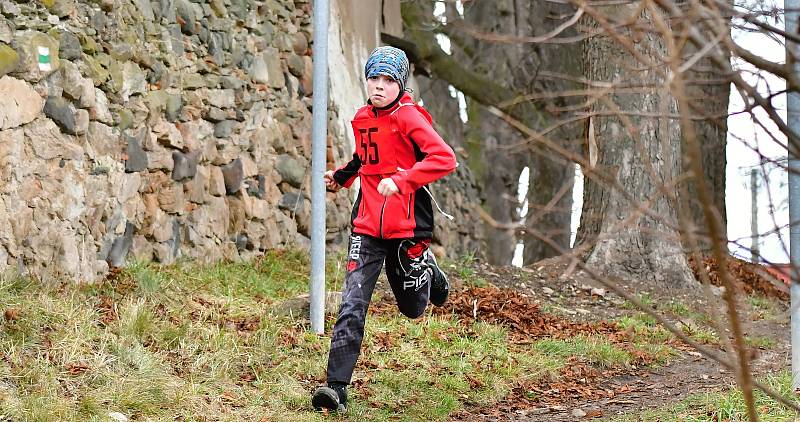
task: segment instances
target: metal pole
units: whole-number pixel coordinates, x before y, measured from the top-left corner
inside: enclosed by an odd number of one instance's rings
[[[315,0],[313,5],[313,99],[312,154],[311,179],[311,266],[310,289],[310,317],[312,331],[322,334],[324,330],[325,298],[325,238],[326,234],[325,217],[326,206],[325,201],[326,192],[323,178],[326,166],[327,127],[328,65],[327,49],[328,45],[329,0]]]
[[[790,290],[790,296],[792,367],[793,390],[797,390],[800,386],[800,280],[798,280],[798,271],[800,260],[800,228],[797,224],[800,219],[800,159],[797,155],[798,145],[793,145],[789,139],[788,157],[789,161],[789,206],[790,228],[790,261],[792,269],[790,272],[792,280]],[[795,133],[800,132],[800,93],[790,88],[787,94],[787,126]],[[800,8],[800,0],[784,0],[787,33],[797,33]],[[800,74],[800,65],[796,59],[799,55],[800,49],[798,44],[786,39],[786,60],[792,67],[795,74]]]
[[[751,262],[756,263],[760,262],[760,255],[758,233],[758,209],[757,198],[758,188],[757,169],[751,169],[750,175],[751,193]]]

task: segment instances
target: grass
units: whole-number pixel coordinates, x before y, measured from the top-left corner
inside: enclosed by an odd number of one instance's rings
[[[648,293],[643,293],[636,295],[638,300],[640,301],[643,306],[649,307],[653,307],[655,303],[653,296]],[[637,309],[637,307],[633,302],[626,301],[622,306],[626,309]]]
[[[445,267],[453,271],[455,276],[459,278],[467,287],[477,287],[479,288],[488,286],[489,282],[484,278],[478,275],[474,269],[474,266],[477,260],[474,251],[462,256],[454,262],[445,262]]]
[[[742,393],[738,390],[730,391],[695,394],[677,403],[661,408],[609,419],[612,422],[652,421],[667,422],[713,422],[724,421],[735,422],[748,420],[746,409]],[[800,416],[794,412],[785,408],[761,391],[754,391],[755,407],[759,420],[765,422],[781,422],[795,420]],[[761,381],[780,394],[785,397],[792,397],[791,376],[790,371],[784,371],[776,375],[767,377]]]
[[[599,367],[604,368],[624,366],[625,367],[630,366],[633,359],[630,353],[616,346],[603,337],[578,335],[572,338],[564,340],[560,339],[542,339],[533,344],[533,350],[547,356],[562,358],[566,358],[573,356]]]
[[[764,296],[758,295],[754,295],[750,296],[747,296],[747,302],[750,306],[753,320],[774,320],[785,314],[786,311],[778,309],[774,301]]]
[[[0,279],[0,299],[7,317],[0,325],[0,420],[31,421],[107,421],[109,412],[119,412],[134,420],[236,421],[245,420],[320,421],[326,418],[309,410],[309,393],[323,380],[330,338],[310,333],[306,321],[276,313],[282,302],[307,291],[308,259],[297,252],[277,252],[250,263],[227,263],[210,266],[185,264],[163,267],[135,263],[112,281],[83,286],[44,285],[24,279]],[[334,420],[442,420],[468,402],[487,406],[503,398],[514,387],[558,372],[569,349],[552,356],[544,349],[510,345],[505,328],[485,323],[465,324],[451,317],[427,315],[412,321],[392,313],[369,315],[362,354],[354,377],[361,383],[351,390],[352,404],[347,415]],[[581,353],[604,365],[624,360],[612,346],[585,339]],[[341,259],[335,258],[328,263],[329,289],[338,291],[342,282]],[[334,319],[327,317],[327,334]]]

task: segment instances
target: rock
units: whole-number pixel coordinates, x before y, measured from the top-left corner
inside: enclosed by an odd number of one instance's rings
[[[77,243],[74,236],[66,234],[61,234],[59,237],[59,246],[60,255],[58,261],[58,269],[63,273],[70,276],[76,276],[79,272],[80,269],[79,264],[81,260],[78,251]]]
[[[225,52],[222,46],[222,36],[215,32],[210,34],[208,44],[208,51],[215,64],[219,65],[223,65],[225,62]]]
[[[243,231],[247,220],[247,214],[245,201],[241,198],[236,196],[227,196],[226,199],[229,210],[228,233],[238,233]]]
[[[90,116],[88,111],[84,109],[77,109],[75,115],[75,135],[81,135],[87,132],[90,121]]]
[[[134,225],[130,223],[126,223],[125,227],[125,231],[123,235],[114,240],[113,244],[106,260],[110,267],[121,267],[124,263],[126,257],[133,243],[133,237],[135,229]]]
[[[81,67],[82,73],[88,76],[92,79],[95,86],[98,86],[106,82],[110,76],[110,73],[103,67],[99,61],[93,57],[85,54],[82,61],[83,63]]]
[[[147,169],[149,164],[147,155],[143,149],[140,140],[135,137],[124,135],[127,143],[126,154],[127,158],[125,164],[125,171],[129,173],[134,172],[141,172]]]
[[[250,0],[230,0],[229,11],[235,16],[240,19],[245,20],[249,12]]]
[[[110,49],[109,54],[114,60],[121,62],[126,62],[131,60],[134,56],[133,48],[130,44],[123,42],[113,42]]]
[[[172,122],[176,122],[180,115],[183,106],[182,97],[180,94],[169,94],[166,101],[165,108],[165,114],[168,121]]]
[[[304,199],[302,194],[293,192],[290,192],[283,195],[283,196],[278,204],[278,208],[281,209],[286,210],[293,214],[298,214],[303,212],[304,203]]]
[[[272,47],[268,47],[263,53],[255,57],[250,69],[250,75],[252,80],[257,83],[266,84],[273,88],[281,88],[285,87],[285,80],[282,69],[278,50]]]
[[[10,44],[13,39],[14,31],[6,20],[0,15],[0,42]]]
[[[181,85],[183,89],[188,89],[192,90],[206,87],[206,82],[205,78],[201,75],[197,73],[188,73],[183,75],[181,81]]]
[[[233,132],[235,125],[236,127],[236,122],[232,120],[225,120],[216,124],[214,128],[214,136],[218,138],[226,138],[230,137]]]
[[[605,297],[607,293],[607,292],[605,289],[601,288],[593,288],[589,291],[592,296],[596,296]]]
[[[288,60],[288,67],[291,74],[298,77],[298,78],[302,77],[305,73],[305,63],[302,57],[297,55],[291,55]]]
[[[223,0],[210,0],[210,7],[216,16],[217,17],[224,17],[228,15],[228,12]]]
[[[543,286],[542,291],[544,294],[549,296],[554,294],[555,292],[554,290],[548,287],[544,287]]]
[[[178,182],[193,178],[197,172],[198,155],[193,153],[185,154],[176,151],[172,153],[173,165],[172,179]]]
[[[210,197],[208,203],[208,226],[213,234],[220,240],[226,237],[229,218],[229,209],[224,198],[218,197]]]
[[[20,56],[20,63],[17,69],[21,78],[27,81],[36,82],[42,79],[60,68],[59,49],[59,44],[54,38],[46,34],[35,31],[26,31],[17,35],[12,46]]]
[[[127,422],[129,421],[128,417],[123,414],[119,412],[109,412],[108,414],[109,418],[110,418],[116,422]]]
[[[7,76],[0,76],[0,115],[0,130],[3,130],[20,126],[28,123],[32,121],[42,112],[45,102],[28,84],[20,80]]]
[[[192,5],[186,0],[176,0],[176,16],[182,32],[188,35],[192,35],[196,33],[195,28],[196,17]]]
[[[223,174],[225,189],[227,195],[232,195],[236,193],[241,189],[243,180],[243,168],[241,159],[238,158],[230,163],[221,167],[222,174]]]
[[[177,182],[173,183],[162,184],[157,193],[157,197],[160,208],[166,212],[172,214],[182,214],[186,212],[186,201],[183,186]]]
[[[249,240],[247,236],[243,234],[239,234],[234,237],[234,242],[238,251],[242,252],[247,249],[248,244]]]
[[[247,181],[247,191],[248,195],[261,199],[263,199],[265,195],[266,191],[266,180],[264,175],[259,174],[253,179]]]
[[[76,35],[69,31],[64,31],[60,33],[59,42],[59,58],[66,60],[76,60],[81,59],[82,53],[82,47],[78,38]]]
[[[172,151],[151,140],[147,142],[145,148],[148,158],[148,170],[163,170],[164,173],[170,173],[174,165],[172,159]]]
[[[148,21],[154,21],[155,17],[153,9],[150,0],[135,0],[134,2],[139,12],[141,17]]]
[[[224,196],[226,193],[225,183],[224,180],[224,176],[221,168],[213,165],[210,169],[209,184],[209,193],[214,196]]]
[[[152,132],[155,134],[158,141],[165,145],[178,149],[183,149],[185,145],[182,133],[180,131],[175,125],[164,120],[162,118],[152,126]]]
[[[58,17],[65,17],[71,14],[75,11],[75,0],[45,0],[43,2],[50,12],[54,15]]]
[[[190,182],[185,185],[188,200],[197,204],[203,204],[207,202],[207,196],[206,194],[209,177],[209,171],[207,167],[203,166],[197,166],[197,170],[195,175]]]
[[[298,160],[287,154],[282,154],[277,158],[276,169],[284,181],[297,188],[301,187],[305,176],[306,166],[298,161]]]
[[[313,72],[305,72],[300,78],[300,86],[305,96],[311,96],[313,93]],[[305,63],[305,70],[312,69],[313,65],[311,58],[308,56],[302,56]]]
[[[215,107],[222,108],[231,108],[236,107],[235,96],[235,91],[231,89],[208,89],[208,98],[207,100],[209,104]]]
[[[297,33],[292,36],[292,42],[293,50],[296,54],[302,56],[306,55],[308,48],[308,40],[304,34],[300,32]]]
[[[71,134],[76,135],[85,133],[88,128],[89,118],[89,113],[85,110],[76,110],[72,103],[61,97],[49,97],[46,102],[43,109],[45,115],[51,119],[65,132]]]
[[[80,92],[80,98],[78,102],[78,106],[84,109],[90,110],[96,107],[97,95],[91,79],[82,78],[78,83]],[[90,118],[91,116],[91,112],[89,112]]]
[[[577,408],[575,409],[573,409],[571,413],[573,417],[580,418],[586,417],[587,413],[581,409]]]
[[[241,89],[244,85],[244,81],[236,77],[232,76],[223,76],[219,79],[224,89],[232,89],[236,90]]]
[[[4,1],[0,4],[2,7],[2,13],[7,16],[15,17],[20,15],[21,11],[19,7],[14,2],[8,1]]]
[[[209,107],[206,115],[206,119],[212,122],[220,122],[225,120],[230,119],[235,117],[235,113],[230,113],[215,107]]]
[[[63,93],[73,100],[80,100],[80,99],[84,92],[82,84],[83,78],[80,71],[76,65],[69,61],[64,61],[61,71],[63,80]]]
[[[39,118],[24,126],[24,131],[26,139],[30,142],[32,152],[38,157],[45,160],[50,160],[56,158],[62,159],[62,163],[66,160],[82,160],[84,156],[84,150],[82,146],[74,142],[74,138],[64,136],[57,125],[52,121],[48,119]]]
[[[0,77],[9,73],[10,73],[16,69],[20,62],[19,56],[15,50],[9,46],[3,43],[0,43]]]
[[[98,88],[94,88],[95,98],[94,105],[89,110],[90,118],[110,125],[114,123],[113,118],[109,109],[109,105],[108,100],[104,92]]]
[[[139,66],[135,63],[128,61],[122,66],[122,81],[120,93],[123,101],[127,101],[131,95],[145,93],[147,88],[145,75]]]
[[[180,25],[176,24],[167,25],[167,29],[164,34],[164,44],[169,47],[169,52],[177,56],[182,56],[185,51],[183,47],[183,36],[181,33],[181,29]]]
[[[267,67],[266,59],[262,55],[258,55],[254,60],[250,68],[249,73],[250,77],[254,83],[265,84],[269,82],[269,71]]]

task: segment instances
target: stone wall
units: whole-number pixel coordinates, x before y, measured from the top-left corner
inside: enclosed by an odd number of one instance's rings
[[[0,0],[0,270],[28,273],[44,278],[56,275],[87,281],[101,277],[112,267],[133,259],[169,263],[184,258],[203,262],[252,257],[274,247],[307,247],[309,241],[312,47],[311,0],[55,0],[25,1]],[[399,33],[399,0],[377,2],[333,1],[330,32],[331,90],[328,149],[329,167],[345,162],[353,152],[349,120],[364,97],[361,67],[367,54],[378,42],[380,29]],[[346,193],[328,194],[327,226],[331,243],[346,239],[352,198]]]

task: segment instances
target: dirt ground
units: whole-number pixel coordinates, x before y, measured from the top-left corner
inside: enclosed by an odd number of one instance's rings
[[[578,333],[601,333],[624,347],[626,336],[607,321],[639,312],[618,295],[609,291],[602,284],[558,261],[546,261],[527,268],[498,268],[474,263],[469,281],[454,277],[454,291],[449,304],[439,312],[452,312],[467,320],[481,319],[509,326],[511,341],[522,341],[543,336],[565,338]],[[529,387],[536,391],[536,400],[526,399],[523,391],[515,391],[503,402],[490,408],[470,407],[452,417],[452,421],[570,421],[595,419],[661,407],[698,392],[728,390],[735,384],[732,374],[718,363],[676,341],[674,345],[681,352],[665,366],[650,366],[645,358],[635,369],[602,371],[574,361],[556,380]],[[790,363],[788,306],[780,289],[759,278],[745,262],[737,261],[732,264],[733,272],[741,283],[736,290],[769,298],[769,312],[751,305],[746,293],[738,294],[738,306],[745,334],[770,339],[774,342],[768,349],[750,349],[753,372],[757,377],[787,368]],[[660,288],[644,282],[628,281],[616,283],[624,291],[646,300],[647,305],[676,324],[696,324],[689,317],[677,315],[670,310],[676,302],[697,313],[727,315],[719,287],[712,287],[708,296],[699,285],[682,288]],[[716,275],[713,259],[703,263],[712,270],[712,283],[722,284]],[[468,287],[481,280],[491,283],[483,288]],[[721,346],[712,346],[713,351],[723,353]]]

